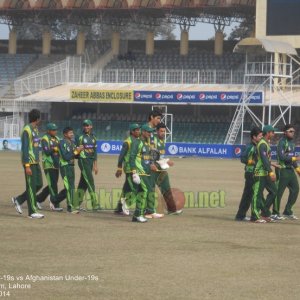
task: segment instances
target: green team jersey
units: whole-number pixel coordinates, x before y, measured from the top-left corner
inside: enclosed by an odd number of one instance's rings
[[[244,165],[245,163],[245,172],[253,173],[254,172],[255,164],[257,160],[256,145],[257,144],[252,143],[248,145],[247,145],[246,149],[242,152],[241,157],[241,161]],[[250,161],[254,162],[251,164],[249,164]]]
[[[66,139],[62,139],[59,143],[59,158],[60,166],[64,166],[69,165],[73,166],[74,164],[74,160],[77,155],[76,148],[76,143],[71,140]]]
[[[133,143],[136,138],[132,137],[134,136],[129,136],[123,143],[121,152],[118,159],[118,168],[122,168],[122,165],[125,173],[131,173],[131,169],[129,164],[130,152],[131,147]]]
[[[41,141],[42,151],[42,156],[43,168],[46,169],[54,168],[57,169],[59,168],[59,138],[56,136],[52,136],[48,134],[46,134],[42,137]]]
[[[254,171],[254,175],[257,176],[267,176],[271,171],[272,173],[271,164],[271,149],[269,144],[265,139],[263,137],[257,145],[257,162]]]
[[[39,133],[37,128],[33,128],[33,127],[30,123],[23,128],[21,135],[21,159],[23,164],[38,164],[39,162]]]
[[[163,159],[165,156],[166,150],[165,152],[166,144],[165,146],[165,141],[160,139],[156,136],[154,138],[154,148],[159,152],[160,158],[161,159]],[[161,168],[159,164],[156,164],[156,165],[159,171],[160,169],[161,171]]]
[[[277,147],[277,158],[278,162],[282,169],[283,168],[297,168],[297,164],[295,160],[296,157],[295,152],[295,144],[290,140],[286,137],[282,137],[279,141]]]
[[[83,145],[84,146],[84,150],[80,152],[80,154],[79,158],[82,159],[90,159],[97,160],[97,141],[94,135],[93,134],[89,134],[83,133],[76,141],[77,146]]]
[[[154,138],[154,143],[155,149],[157,149],[158,150],[160,154],[160,158],[164,158],[165,154],[165,150],[166,144],[165,146],[165,141],[160,139],[156,136]]]
[[[155,130],[153,133],[152,131],[148,142],[151,148],[154,148],[155,146],[155,139],[157,138],[157,134]],[[148,123],[148,126],[155,129],[155,127],[152,127],[150,123]]]
[[[151,172],[150,166],[152,162],[150,154],[150,147],[149,142],[141,139],[135,139],[132,145],[130,152],[129,163],[131,172],[135,171],[140,175],[144,175],[149,176]]]

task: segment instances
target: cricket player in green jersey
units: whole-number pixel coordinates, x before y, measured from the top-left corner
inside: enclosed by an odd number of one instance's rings
[[[70,127],[66,127],[63,131],[64,138],[60,141],[59,146],[60,158],[59,162],[60,166],[60,170],[64,185],[65,189],[64,191],[67,199],[67,211],[75,214],[79,213],[79,202],[75,200],[75,180],[74,161],[76,157],[78,157],[83,149],[83,145],[76,147],[74,140],[73,142],[74,136],[73,129]]]
[[[254,169],[254,179],[253,192],[251,212],[251,221],[257,223],[261,223],[272,222],[270,210],[271,205],[274,205],[276,198],[277,193],[276,180],[276,176],[271,167],[271,155],[270,140],[273,138],[275,130],[271,125],[265,125],[263,128],[263,138],[258,142],[257,147],[257,161],[256,165]],[[263,193],[264,189],[267,189],[268,194],[265,202],[263,198]],[[261,209],[261,215],[259,214]]]
[[[148,118],[148,126],[154,129],[156,129],[157,126],[160,122],[161,124],[162,114],[159,110],[154,110],[150,112]],[[155,130],[151,133],[149,140],[151,148],[152,147],[154,147],[154,138],[156,133]]]
[[[140,125],[135,123],[129,125],[130,135],[123,143],[121,152],[118,159],[118,168],[115,175],[118,179],[122,174],[122,170],[124,170],[125,176],[125,183],[124,183],[120,200],[117,205],[117,208],[115,209],[115,213],[120,213],[126,215],[130,214],[128,207],[133,203],[130,203],[133,186],[130,186],[129,179],[131,176],[131,170],[129,164],[130,149],[135,139],[138,139],[140,135]]]
[[[155,130],[150,134],[149,141],[150,147],[152,151],[151,151],[150,155],[152,156],[152,160],[155,161],[156,157],[155,156],[156,152],[155,147],[154,141],[155,143],[156,129],[157,125],[160,123],[161,123],[162,116],[163,116],[160,110],[156,109],[155,109],[151,111],[148,116],[148,126]],[[155,189],[155,173],[157,169],[155,166],[155,164],[152,165],[151,179],[151,183],[152,185],[154,191]]]
[[[45,216],[39,213],[38,214],[36,203],[36,194],[38,190],[40,190],[43,184],[42,179],[41,169],[39,163],[39,140],[38,125],[40,122],[40,110],[34,109],[29,112],[29,124],[24,127],[21,136],[21,154],[22,162],[24,169],[26,185],[26,191],[22,194],[16,197],[12,197],[12,200],[18,213],[22,214],[22,210],[21,206],[27,199],[28,213],[30,218],[35,218],[39,219]]]
[[[93,175],[93,171],[96,176],[98,172],[97,161],[97,143],[96,138],[92,132],[93,126],[92,121],[87,119],[83,121],[83,132],[76,141],[77,146],[83,146],[84,150],[80,152],[78,160],[78,164],[81,171],[81,175],[79,183],[77,192],[79,200],[79,206],[83,202],[83,198],[86,190],[88,190],[90,197],[91,202],[86,204],[89,205],[88,210],[98,211],[101,210],[100,202],[95,191],[95,187]]]
[[[245,183],[243,193],[240,202],[238,211],[235,217],[235,220],[240,221],[250,221],[250,218],[246,217],[247,212],[250,207],[252,199],[253,194],[253,190],[252,188],[254,183],[254,179],[253,174],[257,159],[256,147],[258,143],[261,139],[263,135],[262,130],[258,127],[253,127],[250,133],[251,142],[244,150],[241,155],[241,161],[245,166],[245,175],[244,173]]]
[[[294,170],[296,170],[297,174],[300,175],[300,167],[298,167],[297,163],[300,159],[300,157],[295,155],[295,145],[293,140],[295,133],[295,129],[293,125],[287,124],[284,129],[284,135],[279,141],[277,147],[277,159],[280,166],[277,173],[278,175],[278,188],[276,205],[273,206],[273,213],[272,217],[276,218],[280,217],[280,205],[281,199],[286,188],[288,188],[289,192],[288,200],[283,213],[283,218],[286,218],[294,220],[299,219],[293,213],[292,209],[297,199],[299,192],[299,186],[297,177]]]
[[[176,210],[176,206],[173,194],[171,193],[171,189],[169,177],[167,169],[175,164],[167,158],[165,158],[166,148],[165,142],[166,130],[166,125],[163,123],[159,123],[156,128],[156,135],[154,138],[154,150],[158,152],[158,154],[155,159],[155,163],[158,169],[152,173],[155,183],[159,187],[160,191],[163,196],[167,206],[168,214],[181,214],[183,210]]]
[[[46,129],[47,127],[47,133],[43,136],[41,140],[42,154],[42,163],[46,179],[48,184],[37,196],[37,204],[40,209],[42,209],[39,203],[44,202],[50,193],[50,209],[54,211],[62,211],[63,209],[59,207],[59,203],[64,199],[64,193],[58,193],[59,166],[59,139],[56,134],[57,134],[57,128],[56,124],[52,123],[48,123]]]
[[[130,153],[129,161],[130,169],[131,167],[132,176],[129,180],[130,185],[134,185],[133,191],[135,194],[135,198],[136,208],[132,220],[134,222],[138,222],[142,223],[147,222],[147,218],[160,218],[164,215],[156,213],[156,197],[151,180],[151,166],[153,162],[150,155],[150,150],[149,139],[153,129],[146,124],[141,127],[141,137],[133,142]]]

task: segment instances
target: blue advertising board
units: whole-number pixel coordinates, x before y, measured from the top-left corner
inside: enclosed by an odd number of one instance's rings
[[[97,152],[101,154],[119,154],[121,151],[123,142],[119,141],[97,141]]]
[[[195,157],[220,158],[240,158],[242,152],[245,148],[245,145],[235,145],[213,144],[206,144],[184,143],[166,143],[166,155],[169,156],[180,157],[178,156],[190,157],[194,156]],[[121,151],[123,142],[121,141],[97,141],[97,150],[98,154],[106,154],[119,155]],[[0,138],[0,150],[8,150],[21,151],[21,142],[20,138],[12,139],[4,139]],[[276,146],[271,146],[272,159],[275,160],[277,159],[276,154]],[[296,147],[295,155],[300,157],[300,147]]]
[[[240,158],[242,152],[245,148],[245,145],[235,145],[213,144],[206,144],[184,143],[166,143],[166,156],[179,156],[190,157],[194,156],[196,157],[219,158],[230,158],[228,159]],[[97,146],[99,154],[119,154],[122,148],[122,141],[99,141]],[[275,160],[277,159],[276,154],[276,146],[271,146],[272,155],[272,159]],[[300,156],[300,147],[296,147],[296,156]]]
[[[205,157],[228,158],[233,158],[233,146],[229,145],[214,145],[204,144],[182,143],[166,143],[166,155],[171,156],[192,156]],[[119,154],[122,148],[122,142],[116,141],[98,141],[97,148],[99,154]]]
[[[163,103],[169,103],[178,104],[183,103],[214,104],[237,104],[241,102],[242,92],[219,92],[209,91],[185,92],[163,91],[134,91],[134,101],[137,102]],[[263,104],[263,92],[256,92],[251,96],[250,103],[253,104]]]
[[[21,149],[21,139],[19,138],[0,138],[0,150],[3,151],[20,151]]]
[[[166,146],[166,155],[175,156],[192,156],[203,157],[226,158],[232,158],[233,156],[233,147],[232,145],[214,144],[204,144],[182,143],[167,143]]]

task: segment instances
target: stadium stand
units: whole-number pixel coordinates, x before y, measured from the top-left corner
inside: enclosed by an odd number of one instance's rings
[[[36,71],[49,66],[66,58],[66,55],[60,54],[53,54],[51,55],[41,55],[27,68],[26,68],[22,74],[23,75]]]
[[[209,43],[202,43],[200,47],[196,47],[190,48],[189,55],[185,56],[180,56],[178,49],[179,45],[179,41],[172,43],[171,47],[167,47],[168,43],[161,41],[156,44],[155,54],[151,57],[144,54],[144,50],[137,47],[129,47],[120,55],[109,62],[104,69],[124,69],[164,69],[193,70],[218,70],[219,74],[223,70],[238,70],[243,66],[244,56],[240,54],[234,54],[229,49],[221,56],[215,56],[212,50],[208,47]],[[173,142],[179,142],[202,143],[223,143],[231,121],[233,112],[227,113],[223,115],[219,113],[217,115],[207,111],[208,112],[194,115],[186,112],[179,113],[174,111],[173,134]],[[93,110],[89,111],[82,111],[71,114],[70,118],[61,117],[53,120],[62,128],[68,125],[76,129],[79,133],[83,119],[92,119],[94,123],[94,127],[97,138],[101,140],[123,140],[128,133],[128,127],[131,122],[137,122],[141,123],[145,121],[145,113],[136,111],[132,114],[119,112],[111,113],[115,109],[110,107],[110,113],[97,113]],[[8,57],[14,59],[21,64],[15,70],[14,76],[10,81],[21,75],[25,75],[49,66],[56,62],[63,60],[68,54],[52,54],[47,56],[34,54],[29,55],[25,54],[18,54],[14,56],[10,56],[6,54],[0,54],[0,57]],[[45,89],[31,95],[31,99],[37,100],[44,96],[48,99],[55,99],[54,103],[68,98],[70,85],[60,85],[53,89]],[[90,65],[94,62],[110,48],[109,41],[101,43],[101,48],[96,44],[90,43],[87,52]],[[95,87],[87,81],[86,86],[80,85],[84,88],[98,88],[107,89],[115,88],[115,83],[105,84],[94,83]],[[215,85],[212,89],[223,91],[233,87],[224,86],[225,81],[219,80],[224,85]],[[3,98],[13,99],[15,95],[12,86]],[[174,90],[179,87],[173,85],[167,84],[162,86],[163,89],[170,90]],[[152,85],[147,83],[148,90],[155,90],[159,89],[157,83]],[[211,90],[211,81],[208,85],[202,84],[200,90]],[[199,89],[198,85],[194,84],[186,88],[189,90]],[[245,122],[246,129],[251,127],[251,122]],[[122,88],[129,88],[135,90],[131,86],[123,85]],[[7,64],[1,70],[8,69]],[[8,59],[6,59],[2,59],[2,63]],[[220,83],[217,79],[214,83]],[[206,72],[204,77],[208,78]]]
[[[3,99],[14,99],[15,97],[15,92],[13,82],[13,80],[17,78],[18,77],[23,76],[42,69],[47,67],[60,61],[65,59],[66,55],[61,54],[43,55],[30,55],[34,57],[33,58],[30,62],[25,64],[22,57],[25,56],[26,58],[26,54],[17,54],[16,57],[21,57],[17,59],[19,62],[23,62],[23,66],[22,70],[19,66],[20,72],[10,81],[8,81],[8,86],[5,92],[2,96]],[[6,71],[7,73],[7,68],[3,70]]]
[[[224,53],[220,56],[215,55],[213,49],[213,45],[211,41],[195,41],[191,44],[188,55],[184,56],[180,55],[179,46],[179,41],[155,41],[155,53],[150,56],[145,54],[145,46],[143,42],[139,43],[133,41],[129,41],[127,46],[120,55],[116,56],[108,63],[105,66],[102,73],[101,81],[106,83],[113,82],[125,83],[134,81],[138,83],[177,83],[194,84],[198,83],[205,84],[233,83],[242,84],[243,77],[241,74],[244,70],[244,54],[233,53],[233,43],[229,42],[224,43]]]
[[[188,56],[181,56],[179,53],[172,50],[168,50],[157,52],[152,56],[148,56],[142,52],[130,51],[124,55],[120,55],[112,60],[106,67],[106,69],[195,69],[199,70],[206,69],[227,69],[238,69],[241,65],[243,61],[243,55],[227,52],[220,56],[215,56],[214,53],[207,51],[199,51],[196,49],[191,49]]]
[[[98,59],[110,49],[111,49],[111,41],[107,40],[101,40],[99,41],[88,41],[87,40],[85,53],[86,61],[91,64],[95,63]]]
[[[33,54],[20,54],[14,55],[4,54],[0,54],[0,83],[4,85],[4,84],[8,84],[12,82],[15,78],[22,74],[22,73],[26,68],[28,66],[35,60],[37,56]]]

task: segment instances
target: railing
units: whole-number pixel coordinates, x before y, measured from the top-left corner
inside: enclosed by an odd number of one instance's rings
[[[63,84],[63,83],[67,82],[67,78],[68,72],[67,73],[69,60],[67,59],[62,61],[41,69],[37,71],[30,73],[18,78],[14,83],[15,93],[16,96],[19,97],[23,95],[27,95],[32,94],[39,91]],[[73,74],[76,75],[75,71]]]
[[[0,138],[12,138],[19,137],[19,123],[20,119],[18,117],[10,116],[8,117],[6,117],[0,118]]]
[[[245,72],[238,70],[176,70],[148,69],[100,69],[90,68],[80,62],[80,58],[75,58],[71,57],[63,61],[42,70],[38,71],[17,79],[14,84],[15,88],[15,93],[17,97],[32,94],[41,90],[53,87],[69,82],[76,83],[80,82],[93,83],[144,83],[155,84],[159,83],[166,84],[242,84],[242,79]]]
[[[79,83],[83,82],[90,83],[122,83],[167,84],[243,84],[244,70],[239,69],[235,70],[209,69],[204,69],[200,70],[194,69],[103,69],[101,66],[97,67],[83,63],[81,56],[69,57],[67,59],[26,75],[17,79],[14,84],[16,96],[28,95],[36,92],[70,82],[75,83]],[[246,72],[248,76],[256,76],[256,81],[252,84],[259,84],[264,78],[269,76],[275,72],[279,75],[286,74],[291,77],[293,76],[291,64],[276,63],[248,62]],[[296,78],[294,84],[300,84],[300,78]]]
[[[285,76],[292,76],[292,65],[289,63],[277,63],[271,62],[273,63],[267,62],[248,62],[246,66],[246,74],[250,75],[259,76],[257,75],[266,76],[274,75]]]
[[[154,84],[158,83],[171,84],[242,84],[243,82],[244,71],[238,70],[196,70],[170,69],[166,70],[162,69],[105,69],[103,70],[95,70],[87,72],[90,75],[85,77],[86,80],[91,79],[87,82],[118,83],[145,83]]]
[[[171,84],[242,84],[242,79],[245,71],[237,70],[199,70],[193,69],[189,70],[177,69],[124,69],[100,69],[82,62],[82,57],[81,56],[69,57],[64,60],[34,72],[30,73],[18,78],[14,83],[16,97],[28,95],[69,82],[76,83],[86,82],[87,83],[147,83],[154,84],[158,83]]]

